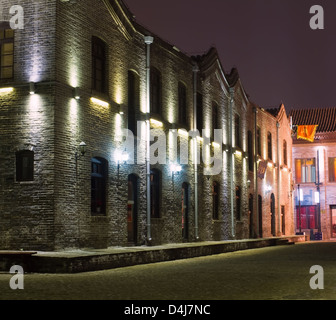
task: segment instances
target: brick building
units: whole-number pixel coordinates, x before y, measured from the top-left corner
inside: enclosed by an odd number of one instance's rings
[[[313,143],[296,137],[293,138],[293,161],[295,188],[295,211],[296,223],[295,227],[297,232],[304,232],[315,239],[315,234],[322,232],[322,238],[327,239],[336,238],[336,136],[336,108],[318,108],[314,109],[303,109],[290,111],[294,127],[301,125],[318,125]]]
[[[0,91],[0,248],[52,250],[71,248],[157,244],[201,240],[220,240],[293,234],[291,166],[291,133],[288,119],[283,105],[277,109],[265,110],[250,101],[242,85],[236,68],[225,73],[215,47],[202,56],[189,56],[137,23],[121,0],[83,0],[79,2],[55,0],[21,0],[20,4],[24,11],[26,24],[23,29],[12,30],[7,21],[0,24],[1,70]],[[4,20],[9,21],[10,0],[2,0]]]

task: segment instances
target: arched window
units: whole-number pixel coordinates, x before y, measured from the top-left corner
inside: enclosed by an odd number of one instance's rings
[[[137,115],[139,111],[140,101],[140,81],[139,76],[135,72],[130,70],[129,72],[128,70],[128,129],[132,131],[135,136],[137,135]]]
[[[236,217],[237,221],[240,221],[241,219],[241,188],[238,186],[236,186]]]
[[[151,204],[151,217],[154,218],[160,218],[160,207],[161,187],[161,182],[160,171],[156,169],[152,169],[151,171],[150,180]]]
[[[106,45],[104,41],[97,37],[93,37],[92,40],[92,89],[102,93],[106,93],[107,89],[106,78],[106,70],[107,54]]]
[[[219,127],[218,106],[216,102],[213,102],[212,107],[212,123],[211,138],[214,139],[214,130],[216,129],[220,129]]]
[[[92,158],[91,161],[91,211],[92,215],[106,215],[106,190],[108,171],[108,163],[105,159],[101,158]]]
[[[151,67],[150,78],[150,92],[151,96],[150,105],[150,109],[151,113],[161,114],[162,92],[161,74],[159,70],[153,67],[152,69]]]
[[[287,166],[288,163],[287,158],[287,143],[285,139],[283,142],[283,164]]]
[[[238,114],[236,114],[235,117],[235,129],[234,127],[235,133],[235,147],[239,147],[240,149],[241,145],[241,139],[240,135],[241,137],[240,128],[240,118]]]
[[[16,153],[16,181],[21,182],[29,181],[33,181],[34,179],[34,151],[24,150]]]
[[[269,131],[267,134],[267,138],[268,152],[268,159],[271,160],[273,159],[272,150],[272,135]]]
[[[248,134],[248,163],[249,171],[253,171],[254,169],[254,160],[253,143],[253,138],[252,133],[249,129]]]
[[[179,82],[178,87],[178,113],[179,117],[178,122],[181,124],[186,124],[187,122],[187,98],[186,93],[187,95],[186,86],[181,82]]]
[[[216,182],[214,182],[212,188],[213,206],[212,214],[213,220],[218,220],[219,218],[219,184]]]

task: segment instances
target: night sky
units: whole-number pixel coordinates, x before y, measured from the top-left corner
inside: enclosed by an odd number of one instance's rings
[[[167,1],[151,0],[124,0],[140,24],[189,55],[196,55],[206,53],[211,46],[215,46],[219,53],[223,67],[227,73],[233,67],[237,67],[243,85],[251,100],[262,107],[277,107],[283,102],[288,110],[295,108],[319,108],[336,106],[336,0],[185,0],[171,0]],[[324,30],[311,30],[309,23],[314,14],[308,13],[313,5],[321,5],[324,10]]]

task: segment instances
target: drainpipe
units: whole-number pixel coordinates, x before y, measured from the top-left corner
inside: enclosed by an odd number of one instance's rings
[[[195,237],[196,241],[199,240],[198,219],[199,214],[198,203],[198,163],[197,158],[198,160],[197,153],[197,138],[195,135],[193,144],[194,148],[194,175],[195,200]],[[194,119],[193,124],[194,130],[196,133],[197,127],[197,74],[199,71],[198,65],[197,67],[196,63],[193,67],[194,86],[193,91],[194,89],[193,95],[194,115]]]
[[[279,233],[281,236],[282,230],[281,219],[280,200],[280,194],[281,190],[280,185],[280,174],[281,176],[280,169],[280,143],[279,138],[280,140],[279,133],[280,124],[278,121],[276,125],[277,127],[277,176],[278,182],[277,189],[277,199],[278,213]]]
[[[258,157],[257,142],[257,117],[258,111],[256,107],[254,107],[254,128],[255,132],[254,139],[255,139],[254,146],[254,182],[255,194],[255,198],[256,222],[256,231],[258,238],[260,233],[259,230],[259,223],[258,196]]]
[[[233,126],[233,110],[234,88],[230,88],[230,93],[229,114],[229,147],[230,153],[229,151],[230,171],[230,194],[231,216],[231,222],[232,238],[235,238],[235,229],[234,208],[234,186],[233,182],[234,178],[233,173],[233,167],[234,163],[233,158],[234,157],[233,152],[233,132],[232,134]]]
[[[150,244],[152,240],[151,233],[151,196],[150,165],[150,46],[153,42],[153,37],[149,36],[145,36],[144,40],[146,44],[147,53],[146,54],[146,172],[147,194],[147,244]]]

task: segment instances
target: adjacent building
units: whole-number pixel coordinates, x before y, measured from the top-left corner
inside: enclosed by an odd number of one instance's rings
[[[215,48],[200,56],[189,56],[137,23],[130,11],[121,0],[83,0],[79,2],[54,0],[21,0],[27,23],[23,29],[12,30],[6,18],[0,25],[1,71],[0,78],[0,249],[59,250],[69,248],[150,245],[205,240],[229,240],[294,234],[291,145],[290,123],[283,105],[276,109],[264,110],[250,100],[242,85],[237,69],[225,72]],[[12,1],[2,0],[3,13],[9,12]]]
[[[310,239],[321,239],[321,236],[317,237],[316,235],[322,233],[322,239],[329,240],[327,239],[336,238],[336,108],[317,108],[313,109],[305,109],[293,110],[290,114],[292,118],[294,131],[296,131],[298,126],[318,125],[315,136],[312,142],[300,139],[295,135],[293,139],[293,160],[295,191],[296,224],[295,228],[297,232],[304,232],[312,238]]]

